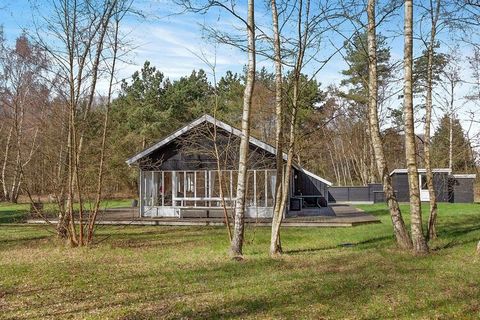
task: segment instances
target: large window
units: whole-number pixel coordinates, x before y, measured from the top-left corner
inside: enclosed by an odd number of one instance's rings
[[[238,172],[234,170],[226,170],[219,172],[215,170],[210,170],[206,171],[143,171],[141,177],[141,196],[144,206],[189,207],[223,207],[222,200],[227,207],[233,207],[235,203],[236,188],[238,177]],[[276,174],[275,170],[249,170],[247,174],[246,199],[246,205],[250,207],[273,207],[274,203],[275,184]]]

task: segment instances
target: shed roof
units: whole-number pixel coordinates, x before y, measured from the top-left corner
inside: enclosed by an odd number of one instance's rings
[[[432,169],[432,172],[437,173],[444,173],[451,174],[451,170],[447,168],[436,168]],[[408,169],[394,169],[390,174],[390,176],[396,173],[408,173]],[[423,169],[418,169],[418,173],[425,173],[426,171],[426,169],[421,168]]]
[[[210,123],[236,136],[241,137],[242,132],[238,129],[207,114],[206,114],[179,129],[155,144],[130,158],[125,162],[129,165],[132,165],[141,159],[149,155],[156,150],[169,143],[192,129],[206,122]],[[249,142],[254,145],[276,156],[276,148],[254,137],[250,136]],[[330,186],[333,184],[329,181],[320,177],[305,169],[293,163],[294,168]],[[283,153],[283,159],[286,161],[288,157],[287,154]]]
[[[476,179],[476,174],[453,174],[452,176],[455,178],[460,179]]]

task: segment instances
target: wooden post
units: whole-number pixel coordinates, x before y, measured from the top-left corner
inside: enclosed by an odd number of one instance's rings
[[[197,196],[197,189],[196,191],[197,183],[197,172],[195,171],[193,172],[194,176],[194,197],[196,200]],[[194,201],[194,206],[197,207],[197,200]]]
[[[162,183],[161,187],[162,193],[162,203],[161,201],[162,207],[164,207],[165,191],[165,178],[164,171],[160,172],[162,173]]]
[[[253,170],[253,179],[254,177],[253,181],[254,189],[253,187],[254,195],[254,206],[256,209],[257,205],[257,192],[256,175],[256,170]],[[247,185],[247,191],[248,189],[248,183]],[[248,172],[247,170],[247,174],[248,176]],[[248,177],[247,180],[248,182]]]
[[[268,207],[268,170],[265,170],[265,196],[264,194],[265,198],[265,207]]]

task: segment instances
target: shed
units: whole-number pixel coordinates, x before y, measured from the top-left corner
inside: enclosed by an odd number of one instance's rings
[[[139,186],[140,216],[145,217],[222,217],[225,209],[232,211],[235,205],[238,162],[238,150],[241,131],[209,115],[204,115],[164,138],[152,146],[135,155],[126,161],[129,166],[136,165],[139,169]],[[276,175],[275,148],[268,144],[250,136],[246,201],[246,218],[268,218],[273,216]],[[330,182],[295,164],[294,163],[289,191],[290,205],[283,214],[287,216],[295,215],[300,211],[307,211],[311,214],[320,213],[322,207],[328,206],[328,189]],[[283,159],[286,164],[287,155],[283,154]]]
[[[433,173],[434,185],[436,196],[438,202],[473,202],[475,174],[452,174],[451,170],[447,168],[438,168],[432,169]],[[409,202],[409,194],[408,173],[407,169],[395,169],[389,174],[392,178],[392,182],[398,201],[403,202]],[[418,169],[418,175],[421,201],[429,201],[430,199],[426,178],[426,169]]]

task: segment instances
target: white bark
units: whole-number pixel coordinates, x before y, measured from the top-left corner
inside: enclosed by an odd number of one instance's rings
[[[426,177],[429,194],[430,211],[428,223],[427,239],[433,239],[437,237],[436,228],[437,210],[436,192],[435,192],[431,160],[431,122],[433,105],[432,101],[433,83],[433,74],[434,52],[436,37],[436,32],[437,24],[440,12],[440,4],[441,0],[435,0],[435,9],[433,6],[433,2],[431,2],[430,12],[431,20],[431,28],[430,39],[428,47],[426,90],[426,100],[425,106],[426,110],[424,132],[424,160],[426,172]]]
[[[248,40],[248,54],[247,77],[243,100],[242,123],[241,128],[242,132],[240,144],[237,188],[234,221],[234,225],[233,236],[230,251],[232,258],[241,259],[243,255],[244,229],[245,203],[247,177],[247,165],[249,144],[250,128],[250,113],[252,102],[253,91],[255,83],[256,53],[255,52],[255,33],[254,10],[254,0],[248,0],[247,34]]]
[[[275,98],[276,110],[276,133],[275,137],[276,151],[276,173],[275,196],[275,202],[272,222],[272,226],[270,248],[270,255],[274,255],[281,252],[281,247],[279,241],[279,228],[283,216],[284,208],[282,204],[283,198],[283,194],[289,189],[285,189],[282,182],[284,173],[283,158],[283,103],[282,99],[283,95],[282,84],[282,62],[281,53],[280,34],[278,22],[278,15],[276,2],[275,0],[271,0],[271,5],[273,26],[275,66],[275,87],[276,93]]]
[[[410,203],[411,225],[411,233],[414,252],[418,254],[423,254],[428,253],[428,246],[423,233],[422,218],[418,173],[416,154],[416,139],[414,129],[413,92],[413,79],[412,75],[413,63],[413,0],[406,0],[404,5],[405,9],[404,44],[404,105],[405,127],[405,149],[408,174]]]
[[[407,231],[397,200],[395,196],[385,157],[383,143],[380,131],[378,116],[378,86],[377,63],[376,29],[375,14],[375,8],[376,4],[375,0],[369,0],[367,5],[368,25],[368,39],[369,73],[369,79],[368,83],[369,91],[369,119],[373,149],[376,163],[379,174],[382,179],[384,192],[387,203],[389,207],[395,237],[398,246],[403,249],[409,249],[413,246]]]

